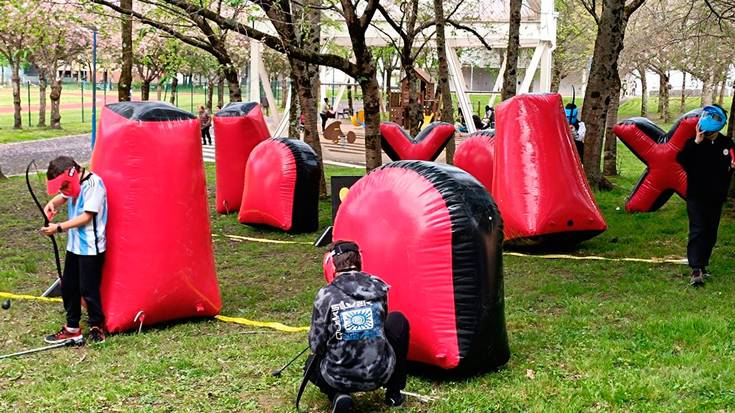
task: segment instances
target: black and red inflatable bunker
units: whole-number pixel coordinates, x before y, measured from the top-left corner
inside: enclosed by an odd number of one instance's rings
[[[404,129],[399,125],[393,122],[384,122],[380,124],[381,144],[382,148],[385,152],[393,161],[405,160],[422,160],[431,161],[435,160],[446,146],[449,140],[454,136],[455,130],[454,126],[445,122],[433,122],[424,129],[414,138]]]
[[[339,209],[334,224],[334,240],[354,240],[361,248],[364,270],[381,278],[391,285],[388,299],[389,311],[403,311],[411,325],[409,360],[464,374],[494,369],[506,363],[510,356],[505,325],[502,256],[503,231],[500,215],[488,193],[477,180],[456,167],[421,161],[401,161],[383,165],[353,185]]]
[[[213,123],[217,143],[215,147],[216,171],[216,211],[221,214],[229,213],[238,211],[242,197],[245,170],[248,159],[254,147],[264,140],[269,138],[270,134],[259,104],[254,102],[231,102],[215,114]]]
[[[503,217],[506,240],[514,244],[530,245],[549,244],[574,244],[593,237],[606,230],[606,223],[596,203],[583,171],[564,113],[561,96],[557,94],[527,94],[514,97],[501,103],[496,110],[496,119],[494,163],[491,192]]]
[[[695,136],[697,123],[701,114],[701,108],[682,115],[667,133],[648,119],[639,117],[625,120],[614,126],[613,131],[623,142],[647,167],[637,183],[626,200],[625,207],[626,212],[649,212],[656,211],[668,201],[675,191],[682,198],[686,198],[687,176],[682,165],[677,162],[677,154],[683,149],[687,140]]]
[[[101,288],[101,295],[106,326],[109,332],[120,332],[137,327],[139,322],[148,325],[181,318],[214,316],[220,312],[221,304],[212,249],[205,177],[202,156],[199,121],[191,114],[166,103],[154,102],[123,102],[106,106],[102,111],[98,135],[91,162],[91,169],[102,178],[107,191],[109,212],[106,229],[107,245]]]
[[[481,182],[489,192],[492,188],[492,181],[494,165],[494,153],[495,135],[494,130],[483,130],[471,134],[457,146],[454,156],[454,165],[469,173]]]
[[[320,168],[317,156],[311,147],[302,141],[286,138],[271,138],[260,143],[253,149],[245,171],[244,187],[238,219],[240,223],[274,227],[292,233],[312,232],[318,230],[318,204],[320,173]]]

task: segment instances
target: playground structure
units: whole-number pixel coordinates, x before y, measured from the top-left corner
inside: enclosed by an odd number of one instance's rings
[[[556,46],[556,16],[553,0],[531,0],[521,9],[520,46],[522,54],[534,50],[528,62],[521,58],[520,67],[524,76],[518,87],[518,94],[550,91],[552,66],[551,55]],[[454,19],[482,34],[486,43],[496,51],[504,50],[507,46],[509,23],[509,0],[503,0],[485,4],[466,5]],[[484,47],[478,38],[467,32],[447,27],[446,47],[451,89],[457,94],[459,107],[464,117],[469,133],[477,131],[471,118],[473,112],[468,95],[479,92],[468,89],[463,73],[457,50]],[[290,87],[285,111],[279,114],[261,56],[263,44],[251,40],[250,90],[249,101],[260,102],[260,81],[263,86],[270,107],[273,112],[272,119],[276,126],[271,136],[282,136],[288,125],[290,102]],[[327,96],[327,85],[339,85],[339,89],[334,95],[332,105],[337,113],[348,84],[354,84],[354,79],[333,68],[321,67],[321,96]],[[399,37],[384,19],[376,15],[374,22],[375,27],[370,27],[365,34],[368,47],[384,47],[394,45],[387,36]],[[322,27],[322,48],[329,44],[350,49],[351,41],[345,25],[333,25],[342,28]],[[498,72],[487,104],[492,107],[500,94],[506,62],[505,53],[501,52],[495,56],[499,62]],[[435,105],[435,93],[427,89],[422,97],[424,103]],[[400,99],[397,103],[391,98],[389,104],[389,110],[393,121],[393,108],[400,106]],[[272,31],[272,27],[262,22],[256,22],[259,29]],[[389,90],[390,85],[386,85],[386,78],[378,79],[382,87]],[[428,85],[431,78],[428,74],[420,80]],[[426,46],[436,48],[436,44],[432,39]],[[378,66],[378,73],[384,73],[383,67]],[[401,81],[402,93],[406,86]]]
[[[435,93],[436,81],[426,72],[419,68],[413,68],[417,78],[417,103],[421,109],[422,114],[429,117],[423,120],[426,125],[436,118],[438,108],[438,104]],[[391,90],[389,96],[389,106],[390,120],[400,125],[404,125],[404,115],[409,99],[409,85],[408,80],[405,76],[400,83],[400,91],[395,91]]]

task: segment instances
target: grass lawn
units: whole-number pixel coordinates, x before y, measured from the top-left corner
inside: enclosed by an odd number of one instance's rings
[[[507,327],[512,355],[509,364],[499,372],[457,381],[447,381],[411,376],[407,390],[440,398],[427,404],[409,398],[405,412],[566,411],[670,412],[675,411],[731,411],[735,405],[735,339],[735,307],[732,299],[735,289],[731,268],[735,267],[735,223],[732,206],[727,205],[712,263],[713,278],[701,289],[688,288],[688,269],[682,265],[564,260],[506,256],[504,260]],[[241,411],[274,412],[290,411],[300,378],[298,365],[289,369],[277,380],[269,372],[285,363],[305,345],[305,333],[281,333],[209,320],[179,322],[145,329],[143,333],[115,335],[101,346],[63,349],[0,362],[0,411]],[[215,236],[213,243],[223,302],[222,314],[303,326],[309,323],[313,295],[324,283],[321,273],[322,251],[307,245],[236,242]],[[567,253],[613,257],[682,257],[685,253],[687,220],[683,202],[675,197],[657,213],[629,215],[618,209],[643,168],[628,151],[621,147],[621,177],[613,178],[616,189],[596,196],[609,225],[608,231]],[[0,291],[39,294],[53,279],[55,271],[49,242],[34,230],[39,227],[38,213],[27,195],[22,177],[0,182]],[[42,345],[42,335],[55,331],[64,320],[60,304],[13,300],[10,310],[0,310],[0,354]],[[259,230],[237,223],[235,215],[219,216],[211,209],[212,233],[312,242],[317,233],[292,236],[275,231]],[[384,411],[381,391],[358,396],[358,412]],[[326,411],[328,404],[315,387],[309,386],[303,403],[312,411]],[[214,198],[214,167],[207,165],[210,207]],[[328,225],[329,201],[321,201],[321,227]],[[353,174],[360,170],[329,167],[328,174]]]
[[[62,129],[58,130],[37,127],[38,119],[38,112],[35,106],[32,106],[30,128],[28,120],[28,103],[26,85],[22,86],[22,110],[21,114],[23,130],[16,130],[12,128],[14,120],[12,109],[12,91],[10,87],[0,87],[0,143],[16,142],[87,133],[91,133],[91,123],[92,93],[87,84],[84,90],[84,118],[81,108],[61,108],[61,121]],[[205,103],[205,95],[202,88],[195,87],[193,95],[187,85],[179,88],[178,106],[184,110],[196,112],[197,108]],[[74,84],[65,84],[62,90],[61,99],[61,104],[82,104],[82,92],[79,86]],[[38,105],[39,97],[38,86],[31,85],[30,105]],[[47,87],[47,98],[46,123],[50,124],[50,87]],[[104,99],[103,91],[98,90],[97,94],[98,104],[98,116],[103,107]],[[107,92],[108,97],[117,97],[117,88]],[[133,90],[133,96],[140,99],[140,90]],[[151,98],[156,100],[157,96],[156,90],[151,90]],[[215,91],[214,98],[216,103],[217,96]]]

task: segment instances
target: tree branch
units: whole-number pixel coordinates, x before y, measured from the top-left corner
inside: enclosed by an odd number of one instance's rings
[[[397,33],[400,36],[404,43],[407,43],[407,36],[400,25],[397,23],[395,21],[385,8],[379,4],[377,6],[378,11],[380,11],[381,15],[385,18],[387,22]],[[377,27],[374,24],[373,27]]]
[[[468,26],[463,25],[453,20],[447,19],[446,23],[451,25],[457,29],[466,31],[474,35],[483,45],[489,51],[493,50],[492,46],[490,46],[482,35],[474,29]]]
[[[172,29],[166,24],[148,18],[140,13],[130,10],[126,10],[115,4],[104,0],[92,0],[92,2],[105,6],[121,14],[128,14],[134,17],[143,23],[147,25],[162,31],[180,40],[185,43],[214,54],[216,52],[212,50],[210,44],[194,37],[186,36]]]

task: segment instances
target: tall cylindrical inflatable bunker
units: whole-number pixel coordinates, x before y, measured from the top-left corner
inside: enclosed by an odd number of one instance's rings
[[[244,189],[238,218],[240,223],[271,226],[292,233],[312,232],[318,230],[318,207],[320,168],[317,155],[309,145],[299,140],[286,138],[272,138],[259,143],[252,152],[245,172]]]
[[[381,278],[391,286],[388,298],[389,311],[402,311],[411,323],[409,360],[465,374],[494,369],[506,363],[510,356],[505,325],[502,261],[502,222],[496,206],[485,189],[475,178],[455,167],[422,161],[401,161],[388,164],[371,172],[352,187],[339,209],[335,220],[333,239],[354,241],[360,246],[364,270]]]
[[[191,114],[166,103],[154,102],[123,102],[109,105],[102,110],[98,135],[91,162],[91,169],[104,180],[108,197],[107,249],[101,288],[102,303],[108,331],[118,332],[137,327],[141,320],[147,325],[174,319],[213,316],[219,313],[221,304],[214,263],[207,200],[207,193],[200,140],[199,121]]]
[[[564,113],[561,96],[557,94],[527,94],[514,97],[501,103],[496,110],[495,162],[491,192],[501,212],[505,226],[506,241],[516,244],[573,244],[598,235],[606,229],[606,224],[588,184],[569,130],[569,125]]]
[[[494,154],[495,134],[493,130],[484,130],[473,133],[458,145],[454,155],[454,165],[469,173],[481,182],[489,192],[492,188],[492,180],[494,164]]]
[[[242,196],[245,170],[247,162],[252,150],[257,144],[270,137],[270,133],[268,129],[259,104],[255,102],[231,102],[214,115],[214,127],[216,142],[215,150],[216,168],[216,211],[221,214],[238,212]]]

